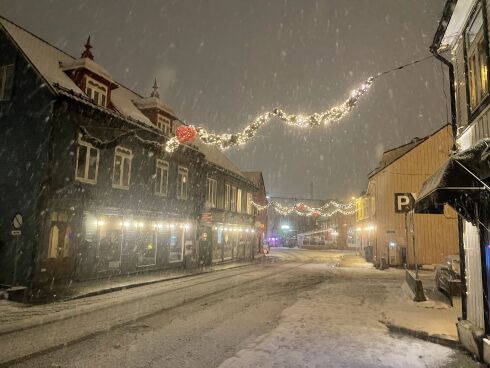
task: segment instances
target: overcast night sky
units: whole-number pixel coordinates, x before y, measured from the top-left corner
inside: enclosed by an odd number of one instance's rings
[[[279,106],[290,112],[320,112],[343,100],[351,90],[373,74],[427,55],[445,0],[340,0],[308,1],[267,0],[100,1],[86,0],[77,6],[74,1],[1,0],[0,14],[73,55],[80,56],[86,36],[91,35],[95,60],[109,71],[117,81],[147,96],[154,78],[158,80],[163,99],[187,122],[201,124],[216,132],[242,130],[257,113]],[[310,181],[314,183],[314,197],[337,197],[345,199],[364,190],[367,182],[366,174],[374,168],[382,151],[431,133],[447,121],[446,101],[443,91],[443,76],[440,63],[433,58],[416,65],[380,78],[347,119],[333,126],[308,130],[288,127],[276,121],[260,130],[258,137],[242,148],[229,150],[228,154],[243,171],[263,171],[269,195],[308,197]]]

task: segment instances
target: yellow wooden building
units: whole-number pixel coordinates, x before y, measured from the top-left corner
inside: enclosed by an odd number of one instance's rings
[[[382,258],[391,265],[401,266],[405,264],[414,265],[411,217],[396,211],[395,207],[403,203],[403,199],[394,200],[401,193],[409,193],[416,197],[424,181],[448,159],[452,143],[452,134],[450,125],[446,125],[429,136],[422,138],[416,138],[407,144],[384,152],[378,167],[369,174],[369,181],[367,191],[358,202],[358,222],[357,229],[359,242],[365,250],[364,254],[371,254],[374,264],[379,265]],[[441,263],[447,255],[458,254],[458,226],[456,213],[450,208],[446,207],[443,215],[415,214],[414,219],[417,264],[434,264]]]

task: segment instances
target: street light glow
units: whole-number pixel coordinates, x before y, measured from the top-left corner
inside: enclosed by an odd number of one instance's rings
[[[281,224],[281,229],[284,230],[289,230],[290,228],[290,226],[286,224],[282,225]]]

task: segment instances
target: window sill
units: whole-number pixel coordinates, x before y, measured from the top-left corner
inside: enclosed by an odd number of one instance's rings
[[[98,183],[97,182],[96,180],[92,180],[83,178],[76,177],[75,180],[82,183],[94,185]]]
[[[122,190],[129,190],[129,187],[114,185],[113,183],[112,188]]]
[[[137,264],[137,268],[141,268],[146,267],[156,266],[156,260],[155,263],[150,264],[138,265]]]
[[[478,117],[488,105],[490,101],[490,94],[487,93],[477,105],[473,108],[470,107],[469,110],[470,111],[468,123],[470,124],[478,118]]]

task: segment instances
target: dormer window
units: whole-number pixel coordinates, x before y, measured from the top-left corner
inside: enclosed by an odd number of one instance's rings
[[[69,62],[64,62],[60,63],[60,66],[65,73],[69,76],[86,96],[95,104],[104,107],[110,107],[111,103],[111,91],[119,87],[113,80],[112,76],[101,66],[94,61],[94,57],[91,51],[90,36],[85,45],[85,49],[80,58]]]
[[[106,107],[107,99],[107,87],[89,77],[86,77],[86,86],[85,91],[88,97],[96,104],[101,106]]]
[[[169,136],[171,135],[171,126],[170,119],[169,119],[164,116],[160,114],[158,114],[157,121],[157,125],[158,129],[162,131],[164,135]]]

